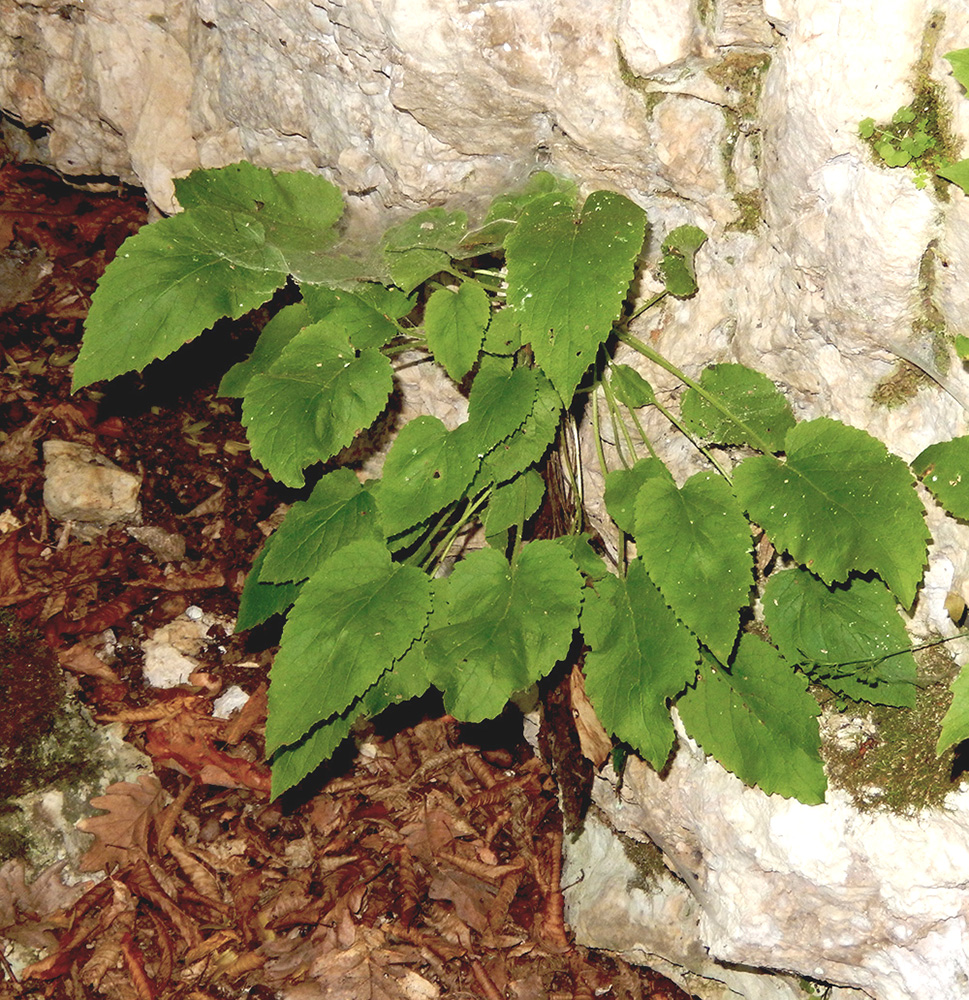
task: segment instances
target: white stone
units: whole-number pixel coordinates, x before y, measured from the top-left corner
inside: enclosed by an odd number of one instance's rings
[[[140,477],[122,470],[107,458],[86,445],[56,440],[47,440],[43,446],[45,466],[44,501],[48,511],[54,519],[87,522],[102,525],[135,520],[139,515],[138,495],[141,483]]]
[[[143,677],[148,685],[158,688],[168,688],[187,683],[191,675],[201,667],[196,657],[206,640],[208,631],[216,625],[231,633],[232,622],[206,612],[199,615],[189,614],[190,608],[170,623],[155,629],[141,644],[144,656]]]
[[[231,717],[233,713],[241,709],[247,702],[250,696],[237,685],[232,685],[216,698],[213,704],[213,718],[227,719]]]

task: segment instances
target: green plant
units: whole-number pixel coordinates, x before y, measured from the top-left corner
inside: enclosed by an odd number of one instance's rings
[[[915,184],[920,189],[924,188],[930,177],[938,177],[956,183],[965,190],[969,179],[969,159],[954,164],[950,158],[954,151],[954,145],[943,109],[938,85],[925,81],[919,88],[911,104],[897,109],[889,123],[876,124],[873,118],[865,118],[859,124],[859,136],[867,142],[876,156],[889,167],[912,167],[915,174]],[[963,87],[969,87],[969,48],[948,53],[945,57],[952,64],[954,76]]]
[[[689,733],[745,782],[811,803],[824,799],[814,682],[852,699],[911,707],[917,669],[896,604],[912,605],[925,563],[928,533],[910,469],[869,434],[825,418],[797,423],[783,395],[765,376],[737,364],[711,365],[694,381],[630,332],[627,299],[645,241],[646,215],[624,196],[599,190],[580,203],[573,185],[539,173],[520,191],[498,197],[475,229],[463,213],[435,207],[368,241],[340,229],[341,195],[321,177],[271,172],[242,163],[175,182],[183,213],[146,227],[126,242],[98,285],[74,374],[76,387],[138,368],[175,350],[222,316],[240,316],[292,279],[301,295],[268,322],[251,356],[224,375],[221,392],[240,397],[253,455],[282,483],[302,487],[306,468],[326,462],[307,499],[297,502],[255,560],[240,603],[239,629],[288,612],[271,679],[267,750],[273,757],[273,794],[291,787],[331,755],[357,721],[437,687],[448,711],[463,720],[486,720],[566,657],[581,635],[588,691],[605,726],[659,769],[676,739],[668,708],[674,701]],[[468,420],[453,429],[427,414],[400,428],[378,476],[364,481],[341,462],[341,451],[382,414],[394,390],[394,363],[412,363],[414,355],[441,368],[468,393]],[[589,397],[602,405],[616,451],[609,469],[596,404],[588,408],[606,483],[605,502],[622,542],[613,556],[585,531],[577,404]],[[679,485],[652,448],[637,411],[654,406],[708,458],[710,467]],[[666,287],[639,310],[697,290],[693,261],[706,236],[688,225],[666,234],[656,272]],[[572,501],[559,537],[534,538],[529,527],[545,496],[551,462],[561,462]],[[619,341],[687,386],[679,417],[666,408],[637,369],[610,360]],[[788,555],[789,570],[755,578],[752,527]],[[969,682],[959,680],[941,743],[969,733]],[[962,507],[924,466],[925,482],[960,517]],[[940,446],[924,463],[958,463],[964,456]]]

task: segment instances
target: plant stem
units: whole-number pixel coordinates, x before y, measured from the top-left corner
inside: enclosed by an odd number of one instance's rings
[[[591,404],[593,427],[593,433],[598,459],[603,477],[608,474],[608,470],[603,448],[600,430],[600,425],[597,400],[594,394],[591,398]]]
[[[672,374],[704,399],[743,431],[750,445],[765,454],[772,454],[772,449],[769,443],[763,440],[757,433],[738,417],[714,394],[705,389],[698,383],[691,379],[680,369],[666,359],[653,348],[624,330],[620,329],[616,332],[620,340],[657,365]],[[680,430],[679,424],[675,424]]]
[[[701,452],[727,482],[732,484],[732,477],[723,467],[708,448],[700,443],[674,415],[657,401],[654,404],[665,417]]]
[[[635,319],[654,305],[661,301],[669,292],[665,289],[664,289],[653,296],[643,305],[623,321],[627,324]]]
[[[635,409],[627,406],[627,411],[637,427],[637,430],[644,445],[652,458],[658,459],[658,456],[648,437]]]
[[[624,467],[628,469],[629,465],[618,443],[620,429],[631,455],[635,458],[635,447],[631,436],[625,423],[621,418],[615,395],[607,380],[602,379],[600,383],[609,407],[610,416],[613,427],[613,432],[616,439],[616,450]]]
[[[446,535],[422,564],[429,573],[433,572],[447,556],[458,535],[490,498],[493,492],[493,486],[483,490],[475,500],[471,501],[457,521],[451,528]]]

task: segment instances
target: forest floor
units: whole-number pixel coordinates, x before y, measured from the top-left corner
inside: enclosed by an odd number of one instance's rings
[[[137,780],[116,783],[93,803],[105,812],[84,824],[93,837],[80,865],[89,880],[67,885],[63,866],[35,872],[0,846],[0,997],[156,999],[262,997],[430,1000],[437,998],[685,1000],[685,993],[656,974],[574,945],[564,922],[560,878],[563,823],[551,762],[533,752],[513,714],[484,726],[460,726],[431,697],[368,732],[294,791],[271,803],[262,738],[267,685],[279,623],[236,635],[231,627],[248,566],[287,505],[304,495],[271,482],[249,457],[236,403],[216,396],[219,375],[249,352],[265,313],[223,326],[140,374],[71,395],[71,369],[96,281],[122,241],[146,221],[143,195],[136,191],[95,192],[73,188],[43,169],[6,163],[0,169],[0,647],[7,681],[0,727],[0,755],[27,765],[15,750],[51,727],[59,689],[103,725],[115,725],[151,764]],[[53,518],[45,505],[43,443],[54,439],[83,444],[140,478],[141,526],[160,530],[136,538],[123,523],[97,531]],[[213,623],[193,653],[199,665],[187,683],[163,690],[145,685],[143,642],[160,628],[200,613]],[[0,805],[33,782],[54,778],[5,768]],[[250,698],[227,720],[212,715],[216,698],[234,685]],[[34,964],[15,970],[3,955],[12,944],[36,948]],[[570,727],[569,707],[551,725]]]

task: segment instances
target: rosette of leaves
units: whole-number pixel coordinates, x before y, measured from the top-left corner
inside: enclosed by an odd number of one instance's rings
[[[175,184],[183,213],[146,227],[124,244],[95,293],[74,384],[111,378],[169,354],[224,316],[239,316],[291,280],[301,296],[267,323],[250,357],[225,373],[221,392],[240,398],[253,454],[279,482],[310,489],[256,557],[241,599],[238,629],[285,614],[280,650],[272,667],[266,749],[272,755],[274,795],[290,788],[325,761],[359,721],[435,687],[456,718],[487,719],[584,643],[587,689],[605,725],[659,769],[675,745],[671,705],[703,748],[751,785],[814,803],[825,794],[812,681],[853,699],[910,705],[915,670],[896,608],[912,604],[925,561],[927,533],[911,470],[867,433],[824,418],[797,424],[780,391],[764,376],[738,365],[713,365],[695,383],[628,331],[627,299],[642,253],[647,220],[639,207],[616,192],[596,191],[582,201],[571,184],[540,173],[522,190],[498,196],[476,229],[462,212],[437,207],[403,220],[370,243],[341,228],[342,200],[325,179],[240,165],[194,173]],[[711,467],[679,485],[657,456],[642,458],[629,437],[615,436],[622,468],[605,469],[607,513],[636,546],[636,558],[611,558],[584,533],[581,504],[563,537],[534,538],[529,527],[546,494],[543,464],[558,444],[560,424],[575,420],[577,393],[604,392],[619,430],[624,412],[652,453],[636,411],[661,404],[638,370],[609,362],[617,338],[688,385],[675,426],[711,458]],[[367,480],[343,464],[344,448],[381,417],[395,389],[394,364],[415,351],[468,394],[468,420],[454,427],[427,413],[398,428],[379,475]],[[665,235],[659,267],[668,295],[696,293],[694,258],[706,236],[688,225]],[[793,568],[767,581],[762,636],[748,631],[756,601],[751,525],[762,528]],[[744,457],[728,475],[712,448],[742,448]],[[576,455],[563,447],[559,455],[575,485],[583,479]],[[480,541],[464,556],[462,546],[475,530]]]

